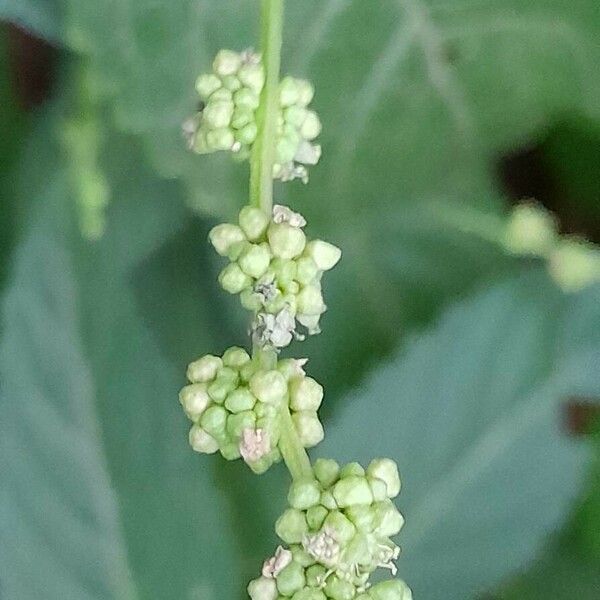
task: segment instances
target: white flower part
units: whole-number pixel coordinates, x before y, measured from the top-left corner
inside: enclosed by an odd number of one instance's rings
[[[395,545],[390,546],[385,544],[378,545],[379,555],[379,562],[377,566],[382,568],[389,569],[392,575],[395,576],[397,573],[397,568],[394,561],[398,559],[400,552],[400,548]]]
[[[244,64],[251,64],[255,65],[260,64],[261,60],[261,55],[255,52],[253,48],[248,48],[240,53],[241,59]]]
[[[266,430],[260,429],[247,428],[243,430],[239,445],[239,450],[241,455],[245,462],[256,462],[272,451],[271,445],[270,436]]]
[[[255,343],[264,346],[269,344],[277,348],[282,348],[288,346],[294,337],[301,339],[295,330],[296,325],[294,316],[287,307],[275,315],[268,313],[258,313],[255,320],[252,325],[252,337]]]
[[[283,569],[289,565],[292,561],[293,556],[291,551],[285,549],[280,545],[276,550],[276,551],[274,556],[264,562],[262,570],[262,576],[269,578],[276,578]]]
[[[322,564],[329,567],[333,567],[339,564],[341,548],[334,529],[326,526],[317,534],[304,536],[302,544],[306,552],[312,556],[316,560]]]
[[[302,358],[300,359],[292,359],[293,371],[294,375],[302,377],[306,376],[306,373],[303,367],[306,365],[309,359],[307,358]]]
[[[195,139],[197,133],[199,120],[197,115],[185,120],[182,125],[182,134],[185,140],[186,140],[186,144],[189,150],[193,150]]]
[[[278,165],[275,169],[274,177],[284,182],[295,181],[293,180],[300,179],[305,184],[307,184],[309,179],[308,176],[308,171],[305,166],[296,164],[292,162],[282,165]]]
[[[273,221],[278,224],[286,222],[293,227],[300,228],[304,227],[306,224],[305,218],[300,214],[293,211],[288,207],[280,205],[273,205]]]
[[[280,292],[275,285],[273,280],[268,281],[261,281],[256,283],[254,287],[254,292],[259,295],[261,300],[264,304],[274,299]]]

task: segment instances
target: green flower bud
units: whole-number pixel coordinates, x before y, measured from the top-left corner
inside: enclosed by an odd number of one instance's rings
[[[179,398],[181,403],[187,416],[193,421],[197,421],[210,403],[210,398],[207,392],[206,385],[202,383],[199,383],[186,386],[180,391]]]
[[[234,97],[234,102],[237,107],[245,107],[255,111],[258,107],[260,102],[259,99],[259,95],[250,89],[245,87],[235,92]]]
[[[222,365],[222,360],[218,357],[210,355],[207,355],[189,364],[187,371],[187,377],[191,383],[199,383],[208,382],[214,379]]]
[[[207,132],[206,135],[207,144],[214,150],[231,150],[235,142],[234,134],[227,128],[219,128]]]
[[[318,268],[322,271],[326,271],[333,268],[341,258],[341,250],[335,246],[327,242],[320,240],[315,240],[306,244],[304,255],[312,258],[315,262]]]
[[[300,544],[305,536],[308,532],[308,525],[306,521],[304,513],[300,510],[291,508],[286,510],[279,518],[276,523],[275,528],[277,535],[285,542],[289,544]]]
[[[331,491],[325,490],[327,491],[322,492],[320,500],[321,505],[330,510],[334,510],[338,507],[337,503]]]
[[[262,402],[258,402],[255,407],[255,414],[260,418],[266,418],[273,419],[279,414],[279,410],[278,406],[271,404],[266,404]]]
[[[252,409],[256,403],[256,399],[247,388],[241,387],[232,391],[227,397],[224,405],[226,409],[233,413],[241,413]]]
[[[255,117],[254,110],[246,106],[236,106],[232,115],[231,126],[237,129],[241,129],[247,125],[255,122]]]
[[[320,134],[322,127],[321,123],[317,115],[314,111],[307,111],[305,119],[300,128],[300,133],[305,140],[312,141]]]
[[[240,453],[238,444],[233,442],[229,442],[221,446],[221,454],[225,460],[232,461],[239,459],[241,455]]]
[[[369,485],[367,481],[364,477],[354,476],[350,476],[338,481],[333,488],[333,495],[338,505],[343,508],[354,505],[365,504],[371,504],[373,501],[373,496]]]
[[[211,95],[210,101],[215,103],[220,102],[226,102],[231,103],[233,100],[233,96],[232,91],[224,87],[222,87],[216,91]]]
[[[282,107],[288,107],[294,105],[298,101],[299,95],[299,91],[297,83],[297,80],[292,77],[286,75],[280,83],[280,103]]]
[[[221,224],[212,229],[209,234],[209,240],[219,255],[227,257],[233,245],[246,241],[246,238],[241,228],[235,225],[229,224]]]
[[[309,360],[305,358],[303,359],[283,359],[278,362],[277,369],[283,374],[286,379],[305,376],[305,372],[303,368]]]
[[[387,498],[394,498],[399,494],[401,487],[401,483],[397,465],[393,460],[386,458],[372,460],[367,470],[367,474],[384,481],[387,487]]]
[[[320,490],[316,481],[312,480],[308,480],[306,481],[294,481],[291,485],[288,495],[288,503],[294,508],[302,510],[306,510],[319,504],[320,496]]]
[[[309,377],[291,379],[289,384],[290,402],[290,407],[295,411],[317,411],[321,404],[323,397],[323,387],[313,379]]]
[[[258,312],[263,306],[263,302],[261,299],[260,295],[256,293],[253,289],[249,288],[242,291],[240,295],[240,301],[243,307],[248,310],[254,312]]]
[[[304,549],[303,545],[293,545],[289,548],[292,551],[293,559],[295,562],[301,565],[306,568],[311,566],[315,564],[315,559]]]
[[[321,529],[324,521],[328,514],[328,510],[321,505],[317,505],[309,508],[306,513],[306,518],[310,529],[315,531]],[[320,502],[320,493],[317,501]]]
[[[267,232],[271,249],[274,255],[280,258],[295,258],[301,254],[306,244],[306,237],[303,231],[297,227],[293,227],[287,223],[271,223]]]
[[[324,439],[324,431],[316,413],[311,411],[297,411],[292,416],[293,421],[302,444],[307,448],[314,447]]]
[[[239,53],[224,49],[218,52],[213,62],[213,69],[217,75],[223,77],[235,74],[240,68],[242,64],[242,59]]]
[[[246,87],[251,89],[255,94],[260,95],[264,85],[265,77],[262,65],[258,64],[244,64],[238,72],[238,78]]]
[[[203,121],[212,129],[225,128],[229,126],[233,114],[234,106],[232,101],[224,101],[214,102],[210,101],[206,106],[202,114]]]
[[[229,436],[235,439],[239,438],[241,436],[244,429],[254,429],[256,422],[256,416],[252,411],[248,410],[237,414],[232,414],[228,416],[226,430]]]
[[[319,589],[326,578],[327,572],[327,568],[319,564],[316,564],[311,566],[307,569],[305,574],[306,578],[307,585],[311,586]]]
[[[249,385],[251,392],[262,402],[270,404],[277,404],[283,400],[287,392],[287,384],[285,379],[281,373],[275,370],[256,373],[251,379]]]
[[[308,106],[313,99],[314,95],[314,88],[312,84],[308,81],[303,79],[295,79],[296,89],[298,96],[297,102],[298,106],[304,107]]]
[[[244,289],[250,286],[252,282],[251,277],[244,273],[237,263],[229,263],[221,272],[218,279],[221,286],[224,290],[232,294],[238,294]]]
[[[345,513],[348,518],[352,521],[358,530],[371,532],[374,527],[374,522],[376,515],[376,511],[373,510],[371,506],[362,504],[363,505],[356,505],[346,508]]]
[[[307,117],[308,111],[303,107],[298,106],[294,105],[296,106],[291,106],[285,109],[283,114],[284,118],[284,122],[292,125],[298,128],[302,126],[305,121]]]
[[[330,487],[338,480],[340,472],[340,468],[338,463],[335,460],[319,458],[315,462],[313,470],[317,479],[322,485],[326,489]]]
[[[199,95],[203,100],[207,100],[215,91],[221,87],[221,80],[216,75],[212,74],[205,74],[201,75],[197,78],[195,87]]]
[[[241,88],[242,84],[239,78],[234,75],[230,75],[222,78],[222,83],[225,88],[230,91],[234,92]]]
[[[239,266],[244,273],[256,279],[260,278],[268,269],[271,258],[268,246],[265,244],[258,245],[254,244],[250,244],[241,254],[238,260]]]
[[[327,598],[324,593],[324,592],[317,588],[305,588],[298,591],[292,596],[292,600],[327,600]]]
[[[309,316],[316,316],[322,314],[326,309],[323,299],[320,287],[313,285],[307,285],[297,294],[297,301],[298,311],[303,314]]]
[[[404,518],[391,501],[387,499],[387,501],[377,503],[373,508],[375,512],[374,522],[377,533],[382,536],[389,537],[397,535],[404,525]]]
[[[552,215],[543,208],[532,203],[526,203],[518,206],[513,209],[505,234],[505,246],[511,252],[518,254],[545,256],[555,243],[557,235],[555,221]]]
[[[237,387],[236,381],[226,377],[219,376],[208,386],[208,393],[213,401],[217,403],[222,404],[230,393]]]
[[[360,565],[369,568],[373,566],[373,556],[372,556],[370,540],[366,535],[356,534],[345,548],[344,558],[348,563]]]
[[[216,439],[219,440],[224,437],[227,418],[227,412],[223,407],[216,405],[212,405],[202,415],[200,422],[201,427],[212,436]]]
[[[356,533],[356,529],[354,525],[341,511],[334,510],[329,513],[324,522],[324,527],[329,527],[335,531],[335,537],[338,542],[345,544],[349,542],[353,538]]]
[[[375,502],[386,500],[388,497],[387,485],[384,481],[375,477],[367,477],[373,496]]]
[[[256,123],[249,123],[235,133],[235,139],[242,144],[249,145],[253,143],[256,139],[258,132],[258,128]]]
[[[189,436],[189,443],[194,451],[207,454],[214,454],[219,448],[217,441],[199,426],[195,425],[190,429]]]
[[[245,349],[238,347],[234,346],[226,350],[222,357],[223,363],[226,367],[230,367],[233,369],[238,369],[247,363],[251,360],[249,355]]]
[[[296,264],[293,260],[277,258],[271,262],[271,267],[275,273],[277,280],[280,285],[285,285],[291,283],[296,276],[297,270]]]
[[[340,474],[340,478],[343,478],[352,476],[356,476],[361,477],[365,475],[365,469],[357,462],[352,462],[347,464],[341,469]]]
[[[550,257],[549,270],[552,277],[563,290],[568,293],[576,292],[600,280],[600,251],[592,245],[583,241],[571,239],[564,239],[552,253]]]
[[[299,142],[297,138],[293,136],[283,136],[276,142],[276,159],[278,163],[284,164],[292,162],[296,154]]]
[[[284,568],[279,574],[276,579],[276,584],[279,592],[285,596],[291,596],[296,592],[302,589],[305,584],[304,568],[299,563],[292,561],[289,565]]]
[[[297,259],[296,264],[297,269],[296,278],[299,283],[305,285],[313,283],[318,277],[320,272],[315,262],[311,257],[305,256]]]
[[[325,591],[327,597],[333,600],[354,600],[356,593],[356,587],[349,581],[345,580],[333,575],[326,580]]]
[[[412,600],[412,593],[410,589],[402,580],[396,579],[379,583],[369,589],[369,595],[374,600]]]
[[[265,577],[261,577],[249,583],[247,590],[251,600],[277,600],[278,595],[277,586],[275,580]]]

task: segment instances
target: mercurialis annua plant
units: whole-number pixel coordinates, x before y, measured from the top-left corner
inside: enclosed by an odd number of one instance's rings
[[[283,24],[283,0],[260,0],[261,39],[258,51],[219,50],[210,71],[197,77],[198,112],[182,126],[190,149],[197,153],[230,152],[238,160],[248,160],[250,166],[249,201],[230,222],[215,226],[208,236],[211,244],[224,261],[218,280],[225,292],[238,296],[242,307],[250,312],[248,347],[231,347],[221,355],[206,355],[188,364],[187,383],[178,397],[191,426],[188,439],[194,451],[209,454],[219,452],[225,460],[243,460],[254,473],[263,473],[275,463],[283,462],[291,474],[287,508],[273,526],[280,543],[257,569],[257,577],[247,585],[251,600],[411,600],[411,590],[399,579],[380,577],[383,572],[395,577],[400,548],[393,540],[405,521],[393,502],[402,488],[397,465],[392,459],[375,457],[367,466],[352,461],[345,465],[326,459],[310,460],[306,450],[320,444],[325,432],[317,414],[324,397],[323,387],[307,373],[307,358],[281,358],[281,349],[319,333],[321,317],[326,310],[326,275],[341,259],[341,250],[331,243],[311,237],[310,225],[298,211],[273,201],[273,180],[308,182],[308,168],[317,164],[322,150],[316,141],[322,126],[318,116],[310,107],[315,91],[310,81],[279,75]]]

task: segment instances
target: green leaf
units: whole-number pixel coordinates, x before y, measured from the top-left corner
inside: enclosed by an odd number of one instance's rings
[[[398,460],[405,485],[398,503],[408,522],[399,539],[404,551],[399,563],[402,575],[412,584],[416,597],[454,599],[473,598],[529,562],[549,533],[561,525],[582,483],[587,450],[583,444],[567,437],[561,427],[561,402],[571,396],[600,397],[600,379],[595,367],[600,357],[598,287],[575,299],[562,296],[540,273],[509,281],[481,293],[450,310],[432,331],[418,338],[387,365],[374,371],[360,390],[344,400],[344,409],[328,432],[319,454],[364,462],[375,456],[391,456]],[[587,313],[588,336],[575,337],[576,324]]]
[[[62,28],[62,8],[59,0],[0,0],[0,18],[4,20],[11,21],[41,37],[54,41],[60,39]]]
[[[57,178],[49,182],[47,194],[17,253],[10,287],[3,304],[3,336],[0,348],[0,370],[2,381],[2,414],[0,442],[3,459],[0,473],[2,482],[0,572],[3,596],[9,599],[40,597],[69,600],[117,598],[128,599],[136,597],[129,576],[116,498],[110,483],[96,414],[94,385],[80,337],[76,287],[72,261],[65,244],[63,229],[56,211],[65,192],[64,182]]]

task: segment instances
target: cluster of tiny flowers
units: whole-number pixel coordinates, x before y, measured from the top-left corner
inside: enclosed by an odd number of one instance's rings
[[[401,530],[405,520],[391,501],[400,493],[400,480],[396,464],[391,459],[374,459],[366,470],[357,463],[351,463],[342,468],[333,460],[318,459],[314,467],[315,480],[292,482],[288,497],[290,506],[276,522],[276,532],[288,548],[279,547],[274,556],[264,563],[261,577],[251,582],[247,590],[252,600],[281,600],[285,598],[302,600],[412,600],[411,591],[402,580],[390,580],[370,586],[369,576],[380,566],[396,574],[395,560],[399,554],[399,547],[389,539]]]
[[[582,239],[559,235],[556,221],[552,215],[542,207],[529,201],[517,206],[513,209],[504,234],[504,245],[511,253],[520,255],[538,257],[546,260],[549,273],[556,283],[566,292],[576,292],[592,284],[600,282],[600,252],[596,246]]]
[[[288,403],[292,416],[292,420],[302,444],[307,448],[315,446],[322,440],[324,435],[322,426],[317,415],[323,396],[323,388],[313,378],[307,377],[303,369],[306,359],[289,359],[281,360],[267,368],[257,365],[243,348],[231,347],[221,357],[207,355],[189,365],[187,375],[190,385],[185,386],[180,393],[180,401],[187,416],[194,423],[189,434],[190,444],[195,451],[210,454],[219,451],[226,460],[234,460],[241,457],[255,473],[262,473],[281,458],[278,446],[280,435],[279,425],[282,403]]]
[[[297,323],[306,328],[309,334],[319,333],[319,321],[326,308],[322,295],[321,280],[323,272],[333,268],[341,258],[341,251],[336,246],[320,240],[307,241],[303,228],[306,222],[302,216],[283,206],[275,205],[271,219],[260,209],[248,206],[244,207],[239,214],[239,225],[221,224],[212,229],[209,235],[210,241],[218,253],[232,261],[220,272],[219,281],[224,290],[232,294],[239,294],[243,306],[255,314],[252,330],[254,342],[263,347],[281,348],[287,346],[294,337],[303,338],[297,331]]]
[[[222,151],[231,151],[241,159],[247,158],[258,133],[256,118],[265,78],[260,56],[250,51],[239,53],[228,50],[221,50],[214,59],[212,73],[204,74],[197,79],[196,88],[201,100],[200,109],[196,115],[184,123],[184,133],[187,137],[190,149],[200,154]],[[299,178],[306,182],[308,175],[306,165],[315,165],[321,156],[321,147],[313,143],[321,130],[321,123],[316,113],[307,108],[314,96],[314,89],[308,81],[287,77],[280,82],[280,112],[278,118],[276,153],[273,176],[284,181]]]

